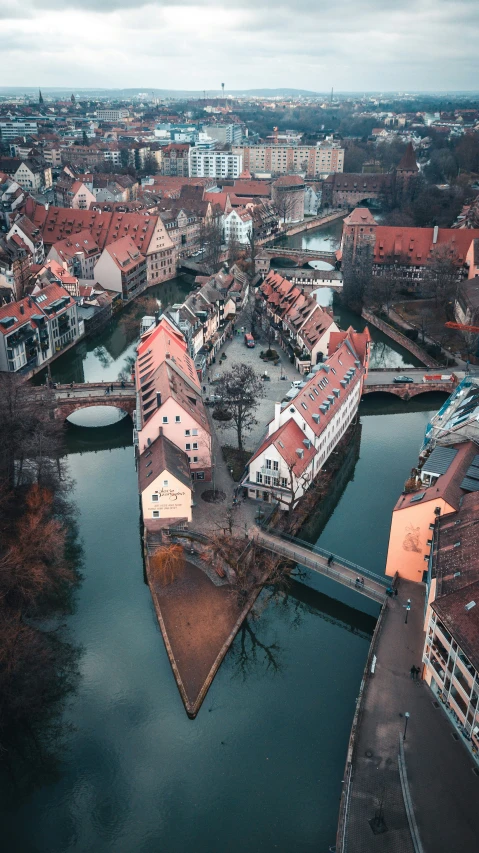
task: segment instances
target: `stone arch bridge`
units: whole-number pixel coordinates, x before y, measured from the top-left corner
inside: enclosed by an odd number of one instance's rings
[[[364,383],[362,396],[374,393],[385,393],[394,395],[406,401],[407,401],[418,395],[431,392],[441,392],[450,395],[457,385],[452,381],[439,381],[435,382],[427,381],[428,382],[411,383],[371,384]]]
[[[319,250],[306,250],[284,249],[275,247],[264,249],[255,257],[255,271],[265,274],[270,270],[271,262],[275,259],[281,259],[290,260],[295,267],[301,268],[313,261],[322,261],[329,264],[334,268],[337,268],[338,261],[336,256],[336,252]]]
[[[117,381],[112,383],[83,383],[68,385],[58,385],[54,388],[55,404],[55,418],[65,421],[74,411],[94,406],[106,406],[120,409],[132,416],[136,406],[136,397],[134,383],[128,382],[121,383]]]

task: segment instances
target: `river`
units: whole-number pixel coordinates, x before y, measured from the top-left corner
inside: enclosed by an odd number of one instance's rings
[[[69,625],[74,643],[82,647],[80,685],[62,717],[73,726],[65,752],[61,755],[59,773],[13,809],[3,822],[4,849],[10,853],[93,853],[185,853],[245,853],[321,853],[334,843],[341,784],[351,720],[378,606],[361,602],[362,610],[352,609],[356,593],[327,588],[327,580],[315,577],[311,588],[295,583],[287,600],[270,606],[238,636],[226,658],[195,722],[187,719],[167,658],[148,589],[143,580],[137,486],[129,418],[97,430],[69,425],[66,432],[67,453],[84,552],[84,578]],[[360,408],[362,431],[359,457],[322,531],[321,522],[311,518],[309,535],[322,545],[382,574],[384,568],[390,513],[417,454],[426,423],[444,398],[430,395],[405,403],[392,398],[368,397]],[[132,348],[117,317],[108,330],[60,358],[51,368],[55,379],[115,379]],[[414,361],[393,344],[390,357],[405,367]]]

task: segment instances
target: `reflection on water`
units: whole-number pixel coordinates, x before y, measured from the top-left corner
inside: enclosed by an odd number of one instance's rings
[[[124,419],[127,415],[123,410],[110,406],[103,406],[99,405],[77,410],[70,415],[68,419],[69,423],[75,426],[89,428],[108,427]]]
[[[51,366],[52,379],[58,383],[108,381],[116,380],[120,372],[125,369],[129,372],[128,368],[135,356],[135,348],[139,333],[140,314],[137,306],[134,302],[113,317],[107,326],[99,333],[82,341],[75,347],[54,361]],[[191,285],[186,278],[179,277],[148,289],[145,295],[155,297],[163,309],[177,302],[183,302],[191,289]],[[45,381],[45,370],[35,376],[35,385]]]

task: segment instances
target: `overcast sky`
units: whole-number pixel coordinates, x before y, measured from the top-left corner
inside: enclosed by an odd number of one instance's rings
[[[0,84],[79,87],[141,87],[202,89],[238,89],[287,86],[317,91],[338,90],[470,90],[479,88],[479,0],[317,0],[246,0],[219,5],[218,0],[157,0],[144,6],[142,0],[0,0]]]

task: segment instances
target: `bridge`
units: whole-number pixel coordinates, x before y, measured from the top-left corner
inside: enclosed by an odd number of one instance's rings
[[[65,420],[74,412],[80,409],[96,406],[107,406],[120,409],[131,416],[136,407],[136,396],[133,382],[116,382],[109,383],[100,382],[94,383],[82,383],[66,385],[56,385],[53,390],[55,401],[55,415],[57,419]]]
[[[456,377],[450,380],[438,378],[442,375],[424,369],[410,368],[404,368],[404,374],[401,369],[394,371],[388,369],[370,370],[363,387],[363,396],[374,393],[389,393],[407,401],[423,393],[440,392],[449,395],[453,392],[462,377],[461,373],[450,374]],[[415,381],[409,383],[402,383],[394,382],[394,378],[401,375],[406,375]],[[430,376],[428,380],[424,381],[424,376]]]
[[[318,250],[306,250],[284,249],[277,247],[272,248],[264,249],[255,257],[255,271],[266,274],[269,270],[272,262],[276,259],[290,260],[295,267],[302,268],[312,261],[321,261],[329,264],[335,269],[337,262],[336,252]]]
[[[337,555],[333,555],[317,546],[283,533],[268,531],[256,528],[250,528],[248,536],[267,550],[294,561],[326,577],[330,578],[380,604],[384,604],[387,594],[386,590],[391,586],[391,580],[387,578],[382,578],[367,570]],[[357,578],[363,579],[364,583],[357,584]],[[334,559],[330,565],[330,556]]]

